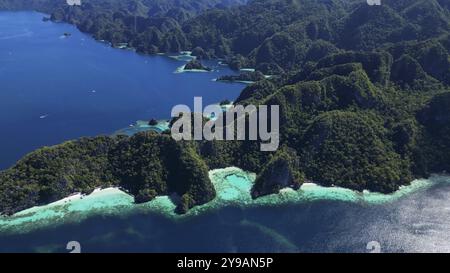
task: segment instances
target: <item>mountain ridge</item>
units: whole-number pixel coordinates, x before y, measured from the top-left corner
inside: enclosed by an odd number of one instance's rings
[[[100,39],[105,38],[113,43],[127,41],[141,53],[150,53],[196,49],[211,58],[222,57],[232,68],[253,67],[260,72],[274,75],[269,79],[260,80],[244,89],[235,104],[280,105],[280,149],[272,153],[259,152],[259,141],[200,141],[173,143],[168,135],[138,134],[129,138],[102,137],[79,140],[33,152],[11,168],[0,173],[0,212],[10,214],[33,205],[44,204],[72,191],[89,192],[93,187],[105,185],[105,179],[132,192],[138,202],[148,201],[158,195],[176,192],[180,197],[178,209],[180,213],[214,198],[215,194],[207,175],[207,170],[234,166],[259,174],[252,192],[254,197],[278,192],[280,188],[287,186],[297,188],[305,181],[313,181],[326,186],[336,185],[361,191],[366,190],[389,193],[417,178],[426,177],[433,173],[450,171],[450,142],[447,136],[450,125],[450,108],[448,104],[450,95],[450,6],[444,0],[384,0],[382,6],[369,6],[364,1],[322,0],[252,0],[245,5],[207,9],[185,20],[152,17],[138,19],[137,34],[133,28],[134,16],[122,16],[109,10],[96,10],[82,15],[78,7],[67,7],[51,14],[53,19],[73,23]],[[179,172],[189,178],[187,182],[173,174]],[[146,159],[145,154],[157,154],[158,158]],[[180,169],[174,170],[170,162],[178,162]],[[93,16],[106,11],[105,18]],[[89,154],[90,162],[79,156]],[[64,152],[68,144],[73,151]],[[111,25],[110,16],[118,21]]]

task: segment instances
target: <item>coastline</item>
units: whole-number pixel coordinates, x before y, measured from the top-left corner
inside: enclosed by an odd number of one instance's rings
[[[240,0],[190,0],[181,6],[177,0],[160,3],[91,3],[82,7],[69,7],[63,2],[14,0],[0,4],[5,11],[22,13],[25,6],[38,15],[0,13],[2,49],[0,55],[6,62],[0,71],[6,90],[1,123],[5,124],[0,149],[0,252],[145,253],[296,253],[450,253],[450,127],[450,5],[441,0],[429,4],[419,0],[399,2],[386,0],[381,10],[363,3],[300,3],[280,0],[255,2]],[[170,125],[177,120],[164,114],[175,105],[192,106],[192,97],[202,97],[205,105],[215,105],[195,121],[214,121],[232,109],[236,98],[245,106],[249,105],[275,111],[247,122],[263,127],[256,142],[239,141],[209,144],[203,129],[203,141],[173,142]],[[282,140],[272,154],[257,146],[265,139],[264,132]],[[272,121],[269,128],[260,122],[265,118]]]
[[[179,67],[174,71],[175,74],[186,73],[209,73],[213,71],[211,71],[200,69],[185,69],[186,65],[183,65]]]
[[[254,81],[249,81],[233,80],[225,80],[213,79],[213,81],[218,82],[228,83],[232,84],[235,83],[239,83],[249,85],[255,83]]]
[[[144,120],[139,120],[134,123],[135,124],[130,124],[129,127],[120,129],[113,133],[112,136],[116,136],[121,135],[131,136],[137,133],[142,132],[152,131],[157,133],[161,133],[165,131],[170,129],[169,127],[170,121],[166,120],[158,120],[156,125],[149,125],[149,122]]]
[[[217,197],[207,204],[194,207],[183,215],[179,215],[174,212],[176,207],[169,196],[159,196],[149,202],[135,205],[133,197],[117,188],[111,188],[97,189],[89,195],[76,194],[44,206],[34,207],[17,213],[11,216],[0,216],[0,235],[17,234],[24,234],[41,229],[82,222],[94,216],[104,216],[123,217],[134,214],[146,214],[151,213],[163,216],[173,221],[182,221],[209,212],[215,211],[227,207],[239,207],[243,208],[262,207],[268,207],[299,204],[311,202],[326,201],[346,202],[371,206],[389,203],[410,195],[430,188],[435,185],[443,183],[450,183],[450,176],[434,175],[428,179],[419,179],[391,194],[374,193],[366,191],[362,192],[336,187],[325,187],[312,183],[304,183],[298,191],[289,188],[283,189],[279,193],[252,199],[250,191],[256,178],[256,174],[244,171],[235,167],[212,170],[208,174],[217,192]]]
[[[211,202],[193,209],[185,215],[177,215],[173,213],[174,206],[169,197],[165,196],[158,197],[154,200],[148,203],[140,205],[135,205],[130,196],[116,188],[108,188],[96,191],[90,195],[84,197],[79,194],[68,197],[46,206],[32,208],[18,213],[10,217],[0,218],[0,234],[4,229],[3,223],[7,227],[23,229],[23,225],[29,225],[31,229],[67,223],[69,218],[74,217],[68,221],[81,221],[97,214],[108,214],[122,216],[128,213],[137,213],[146,212],[159,213],[175,220],[182,219],[216,209],[232,205],[245,207],[258,206],[274,206],[324,200],[329,200],[355,203],[360,202],[370,205],[382,204],[393,201],[423,189],[433,186],[433,179],[448,179],[448,177],[440,176],[434,176],[427,180],[416,180],[408,186],[404,186],[392,194],[382,194],[365,191],[361,193],[347,189],[334,187],[330,188],[325,188],[312,183],[304,184],[298,192],[291,189],[283,189],[279,194],[267,196],[254,200],[249,197],[248,192],[252,185],[255,175],[235,168],[227,168],[210,171],[214,185],[218,191],[218,197]],[[8,223],[9,218],[14,218],[19,220],[13,224]],[[85,205],[86,200],[93,202],[94,206]]]

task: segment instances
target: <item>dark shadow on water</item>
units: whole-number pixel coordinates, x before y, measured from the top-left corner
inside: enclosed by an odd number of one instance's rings
[[[340,225],[342,214],[357,213],[359,208],[343,203],[318,202],[313,204],[289,206],[244,209],[235,207],[231,207],[208,213],[195,217],[174,221],[155,213],[130,215],[125,217],[95,216],[79,224],[68,224],[58,227],[45,229],[22,235],[4,236],[0,237],[1,252],[68,252],[65,248],[68,241],[79,241],[83,252],[276,252],[321,251],[325,249],[320,243],[326,243],[327,236],[333,235],[333,230]]]
[[[0,252],[69,252],[65,249],[67,242],[74,240],[80,242],[83,252],[218,252],[240,253],[253,252],[259,253],[294,252],[368,252],[367,243],[374,241],[380,243],[382,252],[411,252],[450,251],[450,215],[444,212],[450,210],[450,184],[441,184],[399,200],[381,205],[372,205],[335,201],[319,201],[270,207],[229,207],[212,211],[196,216],[173,220],[156,213],[140,213],[118,216],[94,216],[78,224],[68,224],[36,231],[21,235],[0,236]]]

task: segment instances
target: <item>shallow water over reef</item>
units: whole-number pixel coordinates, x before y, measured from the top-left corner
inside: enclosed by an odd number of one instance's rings
[[[387,195],[366,192],[362,193],[340,188],[326,188],[311,184],[305,184],[297,191],[286,189],[280,193],[252,200],[249,192],[256,175],[234,168],[210,171],[210,176],[217,191],[217,197],[209,203],[192,209],[185,215],[177,215],[173,212],[175,208],[169,197],[159,197],[149,203],[137,205],[133,204],[133,198],[120,190],[112,188],[99,190],[88,196],[74,196],[50,205],[30,209],[0,220],[0,251],[33,252],[65,252],[65,243],[74,240],[79,241],[85,252],[336,252],[366,252],[367,243],[377,241],[384,252],[450,252],[450,177],[436,176],[426,180],[417,180],[393,194]]]

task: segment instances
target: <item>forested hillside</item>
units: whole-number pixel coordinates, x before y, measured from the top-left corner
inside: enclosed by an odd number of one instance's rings
[[[194,206],[210,201],[215,195],[215,191],[209,179],[207,166],[200,158],[191,144],[174,141],[170,136],[153,133],[142,133],[130,138],[119,137],[115,138],[106,137],[86,138],[75,141],[71,141],[51,148],[44,148],[32,153],[21,160],[12,168],[0,174],[0,212],[8,214],[33,206],[49,203],[63,198],[75,192],[91,193],[96,187],[118,186],[126,190],[135,197],[136,202],[147,202],[159,195],[170,195],[175,192],[182,200],[175,200],[178,204],[177,212],[184,212]]]
[[[23,208],[57,199],[75,190],[88,191],[98,185],[119,185],[128,190],[141,202],[160,194],[175,192],[182,196],[179,212],[208,201],[215,195],[207,174],[208,169],[236,166],[258,174],[252,193],[254,197],[277,192],[284,187],[298,188],[304,181],[313,181],[328,186],[336,185],[359,190],[368,190],[389,193],[419,177],[426,177],[435,172],[450,171],[450,2],[446,0],[383,0],[381,6],[370,6],[363,0],[252,0],[248,4],[224,7],[232,2],[210,1],[200,9],[192,9],[186,0],[181,14],[161,4],[156,12],[148,3],[156,1],[129,1],[125,3],[140,3],[137,8],[131,9],[120,4],[109,7],[99,0],[87,2],[80,7],[47,7],[53,19],[70,22],[99,39],[127,43],[144,53],[190,50],[202,53],[202,57],[225,58],[232,68],[253,67],[261,73],[274,75],[269,79],[262,79],[244,89],[235,104],[280,105],[281,148],[275,153],[259,152],[259,142],[243,141],[226,141],[174,143],[167,137],[142,134],[129,138],[104,137],[71,142],[32,153],[12,168],[0,173],[0,211],[10,213]],[[150,160],[145,155],[158,155]],[[218,8],[208,9],[218,4]]]

